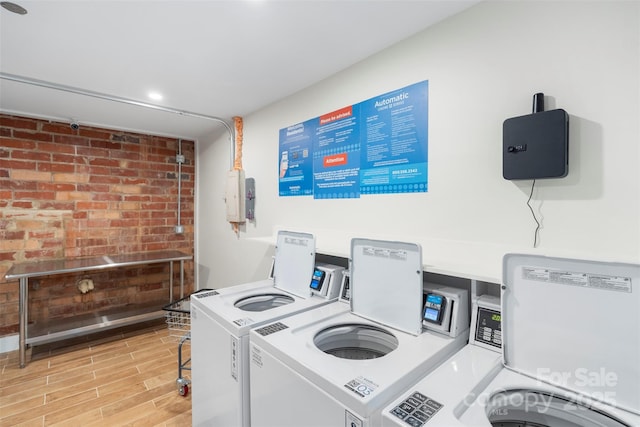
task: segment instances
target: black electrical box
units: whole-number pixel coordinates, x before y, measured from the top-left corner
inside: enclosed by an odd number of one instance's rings
[[[503,177],[508,180],[516,180],[565,177],[568,173],[569,116],[564,109],[555,109],[512,118],[505,120],[503,124]]]

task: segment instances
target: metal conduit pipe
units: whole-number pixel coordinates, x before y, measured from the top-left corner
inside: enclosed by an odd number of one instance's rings
[[[0,72],[0,78],[11,81],[72,93],[110,101],[123,103],[170,113],[196,118],[214,121],[223,124],[230,136],[231,147],[230,166],[230,170],[234,168],[235,154],[235,136],[233,127],[225,120],[221,118],[167,107],[102,93],[74,87],[21,76],[2,72]]]
[[[181,138],[178,141],[178,153],[176,158],[178,165],[178,188],[177,193],[178,191],[177,198],[177,222],[175,231],[180,234],[184,231],[182,227],[181,220],[181,192],[182,170],[182,164],[184,163],[184,159],[182,155],[181,147],[182,143]]]

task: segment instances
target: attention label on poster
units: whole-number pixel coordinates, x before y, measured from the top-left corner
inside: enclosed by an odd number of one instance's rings
[[[304,122],[280,130],[279,149],[279,196],[313,195],[316,199],[341,198],[358,198],[362,194],[427,192],[428,136],[428,80],[376,97],[360,103],[345,107]]]

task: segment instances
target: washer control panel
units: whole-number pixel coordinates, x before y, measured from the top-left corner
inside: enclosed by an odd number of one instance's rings
[[[501,323],[501,312],[482,307],[478,307],[477,316],[477,321],[475,335],[476,342],[481,342],[501,349],[502,340]]]
[[[496,296],[485,295],[481,295],[474,300],[472,306],[472,314],[471,323],[472,331],[469,337],[469,343],[475,345],[501,353],[502,343],[501,314],[500,298]]]
[[[346,269],[343,275],[343,279],[340,292],[339,301],[347,303],[350,303],[351,296],[350,287],[350,273]]]
[[[316,268],[314,271],[310,285],[311,289],[320,292],[322,289],[326,275],[326,273],[323,269]]]
[[[314,268],[309,287],[311,294],[327,299],[333,300],[338,298],[345,270],[344,268],[336,265],[321,263],[317,263]]]
[[[443,406],[442,404],[416,391],[391,410],[390,413],[404,421],[407,425],[414,427],[420,427],[427,423],[431,417],[437,413]]]
[[[462,334],[469,335],[469,325],[468,298],[468,291],[464,290],[432,283],[425,283],[423,286],[423,302],[422,325],[425,329],[445,334],[451,337],[456,337]]]
[[[423,319],[425,321],[433,323],[440,325],[442,324],[444,314],[446,306],[446,298],[442,295],[434,293],[428,293],[426,296],[426,300],[424,308]]]

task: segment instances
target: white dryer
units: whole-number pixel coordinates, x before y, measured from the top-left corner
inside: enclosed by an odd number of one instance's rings
[[[474,376],[474,382],[466,381],[465,375],[471,375],[469,360],[461,372],[455,372],[453,364],[447,363],[408,390],[402,398],[385,409],[383,426],[483,426],[506,427],[640,427],[640,264],[612,263],[518,254],[509,254],[504,257],[502,298],[503,368],[495,371],[485,362],[484,375]],[[396,413],[408,397],[417,397],[428,402],[427,407],[436,409],[421,423],[406,422]]]
[[[279,232],[277,241],[272,278],[260,281],[191,295],[191,318],[192,420],[194,426],[250,426],[248,346],[250,329],[293,314],[316,308],[336,300],[340,289],[344,268],[327,264],[315,264],[315,240],[312,235],[303,233]]]
[[[444,321],[450,323],[447,331],[423,330],[423,299],[422,256],[420,247],[414,244],[363,239],[353,239],[351,243],[350,273],[351,309],[347,312],[338,304],[331,304],[250,331],[251,417],[253,427],[318,426],[338,426],[359,427],[380,425],[381,410],[392,399],[466,344],[468,327],[467,291],[447,292],[443,289],[427,292],[427,304],[432,322],[424,321],[438,329]]]

